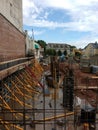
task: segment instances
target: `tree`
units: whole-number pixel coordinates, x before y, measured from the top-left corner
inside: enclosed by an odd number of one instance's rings
[[[42,40],[37,40],[39,41],[35,41],[43,48],[45,48],[47,44],[46,43],[46,42]]]
[[[58,50],[57,55],[59,56],[63,55],[62,54],[61,50]]]
[[[75,56],[80,57],[81,55],[81,53],[77,51],[76,53],[75,51]]]
[[[46,55],[46,46],[47,46],[46,42],[42,40],[37,40],[39,41],[35,41],[43,48],[44,48],[44,55]]]
[[[51,55],[52,53],[51,49],[47,49],[46,51],[46,55]]]
[[[95,43],[96,44],[98,44],[96,40]]]
[[[56,50],[55,49],[51,50],[54,52],[52,52],[54,57],[55,55],[56,57]]]
[[[62,53],[66,56],[67,55],[67,51],[66,50]]]
[[[74,51],[72,50],[76,48],[76,46],[71,46],[70,44],[70,51]]]
[[[50,49],[52,48],[46,50],[46,55],[47,55],[51,56],[49,55],[54,56],[56,55],[56,50],[54,49]]]

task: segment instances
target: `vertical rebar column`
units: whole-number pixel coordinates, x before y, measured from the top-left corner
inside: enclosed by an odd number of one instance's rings
[[[69,70],[69,74],[67,78],[66,76],[64,79],[63,90],[63,106],[71,111],[73,111],[73,98],[74,94],[73,96],[74,91],[73,93],[74,89],[74,78],[72,74],[72,70]]]
[[[96,97],[96,113],[94,114],[97,114],[98,112],[98,78],[96,84],[97,84]],[[97,128],[96,124],[97,126],[97,121],[95,120],[95,130],[98,130],[96,128]],[[97,115],[96,116],[97,118]]]
[[[56,69],[54,65],[54,77],[53,78],[54,82],[53,87],[54,85],[54,118],[55,116],[54,122],[54,126],[55,130],[56,130],[56,104],[57,98],[56,100],[57,96],[57,89],[56,91],[57,87],[56,84],[57,86],[56,81]]]
[[[58,76],[57,73],[58,70],[57,69],[58,64],[56,60],[56,57],[51,57],[51,73],[53,81],[52,80],[53,84],[54,85],[52,85],[54,89],[53,93],[54,105],[54,117],[56,117],[56,102],[57,94],[57,90],[56,92],[57,86],[56,87],[57,84],[57,80],[59,80],[59,77],[56,76]],[[57,130],[56,129],[56,118],[54,118],[54,128],[51,129]]]
[[[58,84],[59,80],[59,61],[56,59],[55,65],[56,64],[55,66],[56,70],[56,80]]]
[[[43,86],[43,117],[44,119],[43,130],[45,130],[45,88]]]
[[[33,92],[32,98],[33,102],[32,100],[33,104],[32,103],[33,107],[32,105],[33,108],[33,121],[35,121],[35,96]],[[33,68],[34,66],[34,71],[36,71],[35,68],[35,61],[34,59]],[[35,124],[33,124],[33,129],[35,130]],[[33,40],[34,40],[34,39],[33,38]]]
[[[15,94],[15,88],[13,84],[12,86],[12,82],[11,82],[14,77],[12,74],[10,77],[10,81],[12,92],[13,93]],[[14,123],[16,123],[14,117],[14,113],[12,111],[12,118],[13,126],[13,130],[15,130]],[[14,102],[12,104],[12,109],[14,109],[15,99]]]
[[[24,89],[25,86],[23,84],[23,120],[24,130],[26,130],[26,120],[25,116],[26,112],[25,107],[25,87]]]
[[[65,125],[64,126],[64,130],[66,130],[66,108],[67,104],[66,106],[67,102],[67,93],[66,95],[67,90],[65,89],[67,89],[66,84],[66,79],[67,79],[65,75],[63,82],[63,103],[65,118],[64,116],[64,121]]]
[[[6,105],[4,103],[6,98],[5,97],[5,93],[3,92],[6,92],[5,86],[3,86],[4,80],[3,78],[2,85],[2,100],[3,98],[2,103],[3,103],[2,106],[2,118],[5,126],[5,121],[6,123],[5,118],[5,109],[4,105]]]
[[[4,89],[2,80],[0,83],[1,94],[0,95],[2,98],[2,100],[0,100],[1,105],[0,116],[2,119],[5,125],[4,116],[4,104],[3,95],[4,97],[3,93]],[[3,125],[0,121],[0,129],[4,128],[3,127]]]
[[[44,74],[43,74],[41,78],[42,78],[42,84],[43,88],[42,86],[43,96],[43,112],[42,110],[43,114],[43,130],[45,130],[45,111],[46,113],[45,108],[45,87]]]
[[[32,98],[32,105],[33,109],[32,113],[33,119],[33,123],[35,120],[35,95],[33,93]],[[33,129],[35,130],[35,124],[32,123]]]
[[[66,110],[73,111],[73,105],[74,91],[74,79],[73,70],[71,69],[66,70],[69,72],[67,73],[69,74],[65,75],[63,83],[63,105],[65,112],[66,115]],[[65,121],[66,123],[66,119],[65,117]]]

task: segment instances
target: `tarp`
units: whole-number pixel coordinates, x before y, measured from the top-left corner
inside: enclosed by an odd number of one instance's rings
[[[84,99],[82,99],[81,102],[81,109],[85,110],[85,111],[89,112],[93,110],[94,110],[94,106],[93,108],[89,103],[90,102],[88,102]]]
[[[80,98],[76,96],[74,102],[75,106],[80,106],[80,108],[86,111],[90,111],[94,110],[94,106],[93,108],[89,103],[89,102],[84,99],[80,99]]]
[[[89,66],[91,67],[91,73],[95,73],[98,72],[98,66],[93,65]]]
[[[35,49],[39,49],[39,45],[35,44]]]
[[[50,93],[49,89],[46,82],[45,76],[42,76],[41,81],[41,83],[44,87],[44,93],[45,95],[49,95]]]

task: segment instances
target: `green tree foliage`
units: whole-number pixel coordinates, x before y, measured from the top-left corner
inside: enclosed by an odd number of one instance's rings
[[[56,51],[57,50],[53,49],[53,56],[56,56]]]
[[[62,54],[61,50],[58,50],[57,55],[59,56],[63,55]]]
[[[62,53],[66,56],[67,55],[67,51],[66,50]]]
[[[43,48],[44,48],[44,55],[46,55],[46,46],[47,46],[46,42],[42,40],[37,40],[39,41],[35,41]]]
[[[46,55],[52,56],[56,56],[56,50],[54,49],[47,49],[46,51]]]
[[[79,52],[75,52],[75,56],[80,57],[81,55],[81,53]]]
[[[70,51],[73,51],[74,48],[76,48],[76,46],[71,46],[70,44]]]
[[[45,48],[47,44],[46,43],[46,42],[42,40],[37,40],[39,41],[35,41],[43,48]]]

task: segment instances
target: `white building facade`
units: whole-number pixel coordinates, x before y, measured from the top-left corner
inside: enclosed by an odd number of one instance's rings
[[[15,27],[21,31],[22,31],[23,25],[23,21],[22,6],[22,0],[0,0],[0,13],[8,19]]]
[[[48,43],[46,47],[48,48],[46,49],[51,49],[49,48],[54,49],[57,51],[59,51],[59,49],[62,53],[63,52],[66,50],[68,55],[70,54],[70,46],[68,44],[64,43]]]

